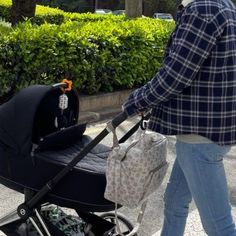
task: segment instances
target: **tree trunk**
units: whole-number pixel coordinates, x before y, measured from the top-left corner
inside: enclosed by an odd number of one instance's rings
[[[143,0],[143,15],[147,16],[152,17],[153,15],[157,10],[156,7],[157,9],[156,5],[157,7],[157,0]]]
[[[126,0],[125,3],[126,16],[129,18],[141,17],[142,15],[142,11],[143,7],[142,4],[143,6],[142,0]]]
[[[24,21],[25,18],[30,18],[35,16],[36,6],[36,4],[37,0],[12,0],[11,17],[11,21],[12,25],[16,25],[19,22]]]

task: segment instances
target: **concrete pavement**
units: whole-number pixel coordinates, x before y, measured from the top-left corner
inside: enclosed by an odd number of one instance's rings
[[[200,219],[200,217],[197,210],[195,208],[189,215],[187,219],[186,227],[184,236],[204,236],[208,235],[204,232]],[[236,222],[236,207],[233,207],[232,210],[233,215]],[[160,236],[161,230],[159,230],[159,231],[153,234],[152,236]]]

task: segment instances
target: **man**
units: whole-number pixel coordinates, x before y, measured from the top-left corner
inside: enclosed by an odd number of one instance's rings
[[[236,229],[232,218],[225,174],[222,160],[224,155],[229,151],[231,145],[236,144],[236,9],[231,0],[183,0],[179,10],[176,27],[170,38],[162,67],[152,80],[142,87],[134,91],[129,97],[128,101],[123,105],[123,109],[129,116],[152,109],[149,125],[150,129],[164,134],[177,136],[176,149],[176,158],[164,198],[165,203],[164,218],[164,223],[161,236],[182,236],[184,232],[189,204],[193,197],[199,212],[203,226],[207,234],[211,236],[236,236]]]

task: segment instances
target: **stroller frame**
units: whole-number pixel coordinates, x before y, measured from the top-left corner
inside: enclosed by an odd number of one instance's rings
[[[25,199],[24,203],[20,204],[17,209],[10,212],[0,219],[0,228],[22,221],[23,222],[28,219],[36,229],[40,236],[51,236],[48,228],[38,210],[38,206],[40,205],[40,201],[58,184],[60,180],[68,174],[78,162],[82,160],[89,152],[92,149],[105,137],[124,121],[127,119],[127,115],[124,112],[119,114],[111,121],[107,124],[106,128],[97,135],[79,154],[52,179],[49,181],[36,193],[34,191],[27,189],[24,190]],[[143,120],[148,120],[150,115],[145,116],[147,117],[143,117],[141,121],[139,122],[118,141],[121,143],[126,141],[130,136],[136,132]],[[138,217],[138,220],[140,223],[142,218],[144,209],[142,209]],[[65,87],[68,85],[64,83],[60,83],[53,86],[57,87]],[[138,228],[135,226],[130,235],[136,235]],[[35,221],[35,217],[37,218],[37,222]]]

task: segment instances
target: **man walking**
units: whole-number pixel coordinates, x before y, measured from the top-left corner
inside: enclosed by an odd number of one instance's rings
[[[176,27],[170,38],[162,67],[152,80],[142,87],[131,93],[127,102],[123,105],[123,109],[129,116],[152,109],[149,125],[149,129],[168,135],[177,135],[176,150],[177,155],[165,194],[164,223],[161,236],[182,236],[184,232],[189,205],[193,197],[199,212],[203,226],[207,234],[211,236],[236,236],[236,229],[232,217],[223,162],[223,157],[229,150],[231,145],[236,145],[236,9],[231,0],[184,0],[179,9]]]

